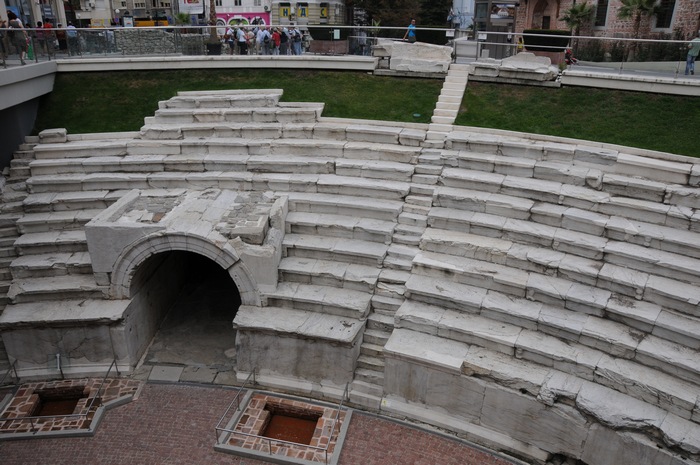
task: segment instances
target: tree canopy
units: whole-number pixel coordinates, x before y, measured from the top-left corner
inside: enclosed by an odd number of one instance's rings
[[[561,20],[565,22],[570,29],[572,30],[574,35],[579,35],[581,27],[586,24],[591,20],[594,13],[594,7],[586,2],[572,5],[569,9],[565,10]]]
[[[658,13],[659,7],[656,0],[621,0],[621,5],[618,10],[618,18],[623,19],[633,19],[634,37],[638,39],[642,18],[643,17],[650,18]]]

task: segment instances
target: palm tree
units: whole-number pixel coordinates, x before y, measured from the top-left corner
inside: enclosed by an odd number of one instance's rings
[[[207,49],[209,54],[220,54],[221,43],[218,36],[216,27],[217,21],[216,4],[216,0],[209,0],[209,25],[213,27],[210,28],[210,34],[207,45]]]
[[[633,19],[634,38],[638,40],[642,19],[642,17],[650,18],[658,13],[659,7],[656,0],[621,0],[622,5],[618,10],[618,19]],[[637,42],[633,42],[629,48],[629,54],[627,60],[632,62],[635,58],[638,45]]]
[[[656,0],[621,0],[622,5],[618,10],[618,19],[633,19],[634,29],[634,38],[639,38],[639,32],[642,20],[642,17],[650,18],[658,13],[659,7]]]
[[[588,23],[591,19],[595,10],[594,7],[586,2],[583,3],[575,4],[567,10],[564,11],[564,15],[559,20],[564,21],[575,36],[579,35],[581,27]]]

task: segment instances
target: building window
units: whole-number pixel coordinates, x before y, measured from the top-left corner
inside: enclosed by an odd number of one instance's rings
[[[263,0],[254,0],[254,6],[259,7],[261,6],[261,1]]]
[[[291,11],[290,3],[280,3],[279,6],[279,14],[281,18],[289,18]]]
[[[300,18],[306,18],[308,15],[308,3],[297,3],[297,17]]]
[[[661,0],[658,5],[658,11],[656,15],[656,28],[670,28],[672,22],[674,10],[675,8],[676,0]]]
[[[328,14],[329,8],[329,4],[327,3],[320,3],[320,18],[323,19],[328,19],[329,15]]]
[[[242,0],[235,0],[234,2],[234,6],[241,6],[242,4]]]
[[[599,27],[605,27],[607,20],[608,8],[609,4],[609,0],[598,0],[596,11],[594,26]]]

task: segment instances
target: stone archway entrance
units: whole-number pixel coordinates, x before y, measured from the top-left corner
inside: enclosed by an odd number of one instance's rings
[[[173,251],[154,255],[146,260],[135,273],[133,282],[148,292],[141,303],[145,311],[154,313],[159,319],[156,332],[141,361],[143,369],[155,366],[180,366],[191,372],[200,372],[203,377],[195,380],[205,381],[220,372],[232,372],[235,368],[235,332],[232,323],[241,302],[240,293],[227,271],[208,258],[191,252]]]

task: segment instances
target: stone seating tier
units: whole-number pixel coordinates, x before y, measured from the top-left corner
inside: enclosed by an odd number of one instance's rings
[[[282,107],[262,108],[258,107],[248,108],[199,108],[194,110],[190,109],[170,108],[157,110],[154,117],[145,118],[146,125],[172,123],[178,124],[199,123],[217,123],[221,122],[244,123],[262,122],[267,123],[303,123],[316,122],[323,109],[324,104],[312,104],[304,106],[298,104],[293,107]]]
[[[278,268],[281,282],[290,282],[337,287],[370,293],[374,291],[381,270],[377,267],[340,262],[336,260],[323,260],[298,257],[288,257],[281,260]]]
[[[365,292],[321,285],[282,282],[277,285],[276,291],[265,293],[263,297],[267,305],[272,307],[293,308],[299,310],[316,312],[326,315],[333,315],[361,320],[366,317],[370,309],[371,295]]]
[[[53,231],[59,231],[75,229],[80,229],[96,215],[102,210],[78,210],[76,211],[64,211],[27,214],[17,220],[16,225],[18,232],[22,234]]]
[[[590,296],[584,286],[569,282],[569,295],[562,295],[559,302],[550,296],[542,297],[536,294],[551,291],[545,287],[552,281],[538,275],[524,277],[528,281],[521,283],[530,297],[528,299],[509,292],[510,288],[501,284],[503,279],[500,275],[492,278],[497,284],[493,286],[485,279],[461,277],[459,284],[455,282],[454,275],[461,275],[460,271],[453,268],[443,276],[429,268],[414,265],[414,272],[406,283],[406,296],[414,300],[467,314],[487,314],[489,319],[511,325],[513,335],[523,328],[540,331],[566,341],[572,341],[608,352],[612,357],[633,358],[641,351],[640,346],[663,345],[680,354],[685,354],[686,361],[668,363],[666,351],[644,355],[639,363],[647,363],[650,357],[657,360],[651,362],[653,366],[663,366],[662,370],[695,382],[700,381],[700,365],[692,360],[692,353],[697,350],[700,340],[692,331],[699,329],[697,320],[659,309],[657,319],[649,333],[631,328],[624,323],[607,318],[607,304],[611,299],[615,308],[632,301],[618,298],[604,292]],[[491,270],[482,266],[481,272],[488,275]],[[655,331],[657,320],[661,331]],[[590,302],[592,298],[598,297],[598,302]],[[681,375],[677,374],[679,370],[686,371]]]
[[[406,163],[414,164],[419,156],[421,164],[436,166],[433,152],[407,147],[401,149],[376,146],[372,143],[354,144],[330,141],[318,141],[318,145],[308,140],[274,140],[268,145],[259,139],[241,147],[241,139],[235,139],[242,152],[232,151],[216,154],[217,149],[212,140],[193,147],[198,153],[183,153],[189,148],[186,141],[170,146],[169,153],[153,154],[144,146],[138,146],[136,153],[125,145],[121,154],[109,155],[94,153],[95,160],[59,160],[55,162],[44,159],[31,163],[33,176],[66,173],[92,173],[110,171],[123,172],[204,171],[225,169],[238,171],[247,170],[272,172],[280,167],[274,163],[284,156],[288,167],[281,172],[290,172],[295,161],[299,162],[298,169],[304,170],[306,163],[313,166],[311,172],[325,172],[331,169],[329,162],[333,157],[341,157],[336,163],[336,172],[379,178],[386,175],[406,181],[415,171],[414,181],[430,182],[436,180],[416,171],[416,166],[400,165]],[[441,184],[450,187],[459,187],[528,198],[552,203],[589,209],[595,207],[604,213],[625,211],[642,213],[658,224],[691,228],[699,228],[693,214],[700,203],[690,190],[679,185],[663,185],[657,182],[619,175],[604,175],[597,169],[582,168],[580,174],[574,177],[571,169],[562,174],[565,164],[558,162],[559,167],[553,167],[551,162],[535,162],[529,159],[492,156],[502,161],[491,167],[480,154],[470,153],[470,158],[477,161],[465,165],[475,169],[435,168],[431,174],[438,176]],[[354,159],[369,159],[371,163],[362,164]],[[296,156],[315,158],[306,162]],[[258,154],[251,159],[244,156],[252,153]],[[383,152],[384,156],[379,160],[376,155]],[[66,148],[60,147],[59,154]]]
[[[674,401],[684,403],[684,409],[665,401],[663,407],[651,406],[646,400],[655,400],[653,392],[661,396],[661,392],[650,389],[646,394],[633,384],[623,386],[629,393],[617,391],[604,383],[617,381],[614,373],[619,367],[614,359],[604,357],[590,357],[594,367],[600,370],[595,382],[562,365],[545,367],[522,359],[518,360],[483,347],[401,327],[396,329],[384,349],[391,360],[402,360],[424,365],[437,367],[448,375],[478,381],[469,390],[458,381],[453,381],[454,388],[448,392],[439,388],[441,375],[437,372],[424,380],[430,384],[418,391],[434,398],[434,405],[448,404],[445,396],[461,394],[470,400],[463,404],[462,418],[470,418],[487,427],[491,425],[499,429],[495,424],[508,419],[495,414],[486,404],[495,401],[483,386],[493,383],[503,386],[509,393],[518,392],[523,410],[535,414],[535,409],[545,416],[547,408],[559,404],[569,404],[615,429],[644,424],[644,428],[652,429],[669,445],[680,448],[686,454],[693,454],[698,450],[697,435],[700,431],[700,425],[687,419],[688,408],[698,400],[688,389],[694,387],[678,385]],[[408,401],[417,401],[416,394],[410,394],[408,388],[392,386],[405,395]],[[561,433],[557,428],[553,428],[549,435]],[[514,440],[525,435],[514,433]],[[395,377],[393,384],[398,384],[400,377]],[[532,333],[534,343],[539,335]],[[657,385],[662,385],[664,381],[657,379]],[[647,398],[636,398],[635,394]],[[674,389],[670,384],[665,388]],[[570,428],[568,434],[574,433]]]
[[[525,329],[495,321],[482,315],[466,314],[461,311],[409,300],[396,313],[395,330],[408,330],[470,345],[493,358],[510,360],[509,364],[519,365],[531,368],[532,372],[552,368],[562,371],[582,380],[600,383],[629,396],[667,410],[683,418],[697,422],[696,410],[698,406],[696,383],[678,378],[676,374],[660,371],[657,367],[644,364],[638,360],[615,356],[604,350],[574,341],[564,341],[539,329]],[[508,383],[508,378],[502,377],[503,382]],[[489,362],[487,357],[481,362]]]
[[[42,277],[72,275],[85,274],[92,274],[92,266],[89,254],[86,250],[79,252],[71,252],[29,255],[23,255],[13,260],[10,266],[12,276],[16,279],[26,279],[34,277]]]
[[[423,236],[421,243],[422,257],[431,256],[430,252],[437,252],[442,260],[449,273],[468,267],[475,270],[474,279],[510,292],[514,295],[534,299],[540,298],[544,301],[562,302],[570,291],[581,295],[566,303],[570,309],[595,314],[605,307],[605,302],[614,302],[621,299],[637,302],[643,300],[647,310],[641,312],[639,321],[635,321],[634,314],[616,311],[607,316],[615,320],[623,319],[626,324],[650,332],[649,319],[653,321],[662,310],[677,314],[682,319],[696,319],[698,315],[695,300],[698,296],[696,286],[634,270],[625,265],[619,265],[592,260],[531,245],[518,244],[508,239],[487,237],[451,230],[428,228]],[[546,285],[537,284],[536,289],[527,290],[528,283],[535,284],[530,278],[540,275],[547,281]],[[489,270],[490,276],[482,277],[478,274],[482,270]],[[628,303],[629,308],[637,308],[636,304]],[[442,265],[436,263],[436,268],[440,269]],[[421,264],[414,260],[413,265]],[[426,261],[430,266],[434,262]]]

